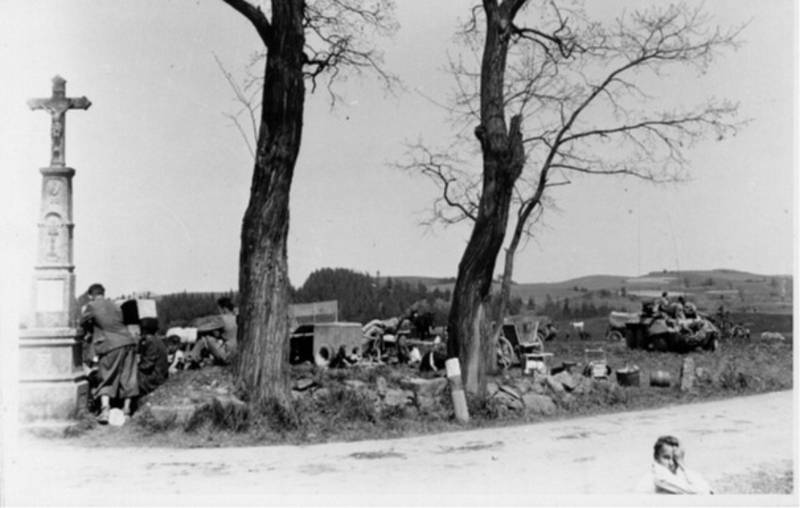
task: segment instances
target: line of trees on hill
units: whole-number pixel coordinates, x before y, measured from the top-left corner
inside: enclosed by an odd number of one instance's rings
[[[383,319],[407,315],[412,309],[433,313],[435,325],[445,325],[451,298],[451,290],[435,288],[431,291],[422,283],[415,284],[390,277],[380,278],[345,268],[323,268],[312,272],[300,288],[290,287],[290,296],[292,303],[306,303],[328,300],[337,300],[339,307],[339,320],[365,323],[376,318]],[[238,294],[231,290],[226,292],[184,292],[165,295],[157,300],[157,310],[162,331],[171,326],[188,326],[196,317],[217,313],[216,299],[226,296],[238,304]],[[537,304],[532,296],[526,301],[519,297],[513,297],[509,302],[508,313],[512,315],[527,312],[546,316],[555,321],[587,318],[608,314],[611,309],[607,303],[581,298],[554,299],[546,295],[544,303]]]
[[[311,273],[303,285],[298,288],[290,287],[290,302],[295,303],[306,303],[328,300],[338,300],[339,319],[343,321],[355,321],[364,323],[376,318],[383,319],[406,315],[412,308],[424,312],[432,312],[436,323],[444,323],[451,295],[449,290],[434,289],[430,291],[421,283],[415,285],[389,277],[381,279],[366,274],[343,268],[324,268]],[[157,310],[162,329],[173,326],[187,326],[195,318],[217,312],[216,299],[222,296],[230,297],[238,306],[238,293],[231,291],[220,293],[185,292],[163,295],[157,302]]]
[[[451,296],[450,291],[436,289],[429,291],[423,283],[413,284],[391,278],[380,279],[366,274],[343,268],[324,268],[311,273],[301,288],[290,290],[292,303],[305,303],[326,300],[338,300],[340,320],[366,322],[376,318],[382,319],[406,315],[413,308],[422,312],[433,311],[435,319],[439,317],[439,322],[443,322],[445,316],[437,316],[437,310],[444,306],[448,307]]]

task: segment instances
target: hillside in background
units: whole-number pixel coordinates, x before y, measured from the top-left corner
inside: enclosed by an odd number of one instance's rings
[[[723,304],[732,310],[745,312],[754,310],[772,313],[792,313],[793,290],[793,279],[791,275],[763,275],[727,269],[695,270],[653,272],[635,277],[611,275],[592,275],[551,283],[513,283],[512,296],[520,299],[527,304],[532,299],[537,307],[542,306],[548,301],[562,302],[566,299],[579,304],[587,299],[597,305],[604,302],[614,309],[634,311],[640,308],[642,300],[655,298],[665,290],[672,296],[684,295],[687,299],[696,303],[699,308],[710,311]],[[412,281],[416,284],[425,284],[429,290],[452,291],[455,279],[415,277],[394,277],[395,280]]]
[[[791,275],[761,275],[738,271],[721,269],[653,272],[641,276],[591,275],[553,283],[513,283],[509,313],[532,312],[558,320],[606,317],[611,310],[639,311],[643,301],[655,299],[665,290],[673,297],[684,295],[688,301],[694,302],[702,312],[713,313],[722,305],[731,312],[792,315],[793,280]],[[440,325],[446,322],[454,279],[416,276],[385,276],[377,277],[343,268],[323,268],[312,273],[302,286],[291,290],[292,303],[338,300],[340,320],[366,322],[376,318],[383,319],[405,315],[412,309],[433,314],[435,324]],[[229,295],[237,304],[238,296],[232,291],[218,293],[177,293],[166,295],[139,294],[126,297],[149,297],[157,300],[158,314],[162,327],[185,325],[197,317],[216,312],[216,297]]]

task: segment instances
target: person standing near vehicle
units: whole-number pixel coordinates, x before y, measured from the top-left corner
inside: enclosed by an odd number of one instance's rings
[[[80,319],[81,326],[87,330],[91,330],[93,347],[97,358],[98,375],[99,381],[93,395],[100,398],[101,406],[97,419],[100,424],[107,424],[109,420],[111,398],[119,398],[123,400],[123,414],[130,416],[132,398],[138,395],[136,355],[137,340],[131,335],[123,321],[122,312],[110,299],[105,298],[105,289],[101,284],[95,283],[90,286],[87,292],[89,299]]]

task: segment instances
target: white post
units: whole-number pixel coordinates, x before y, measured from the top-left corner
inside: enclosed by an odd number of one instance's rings
[[[469,420],[469,415],[461,377],[460,366],[458,358],[451,358],[446,360],[445,364],[447,377],[451,391],[451,395],[455,413],[456,420],[461,423],[467,423]]]

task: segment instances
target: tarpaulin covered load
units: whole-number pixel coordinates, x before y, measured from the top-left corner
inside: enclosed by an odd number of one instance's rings
[[[635,323],[639,322],[639,313],[633,313],[612,311],[609,316],[609,325],[614,328],[624,328],[627,323]]]
[[[194,344],[197,339],[197,328],[191,327],[172,327],[167,330],[166,334],[167,338],[174,335],[179,337],[182,344]]]

